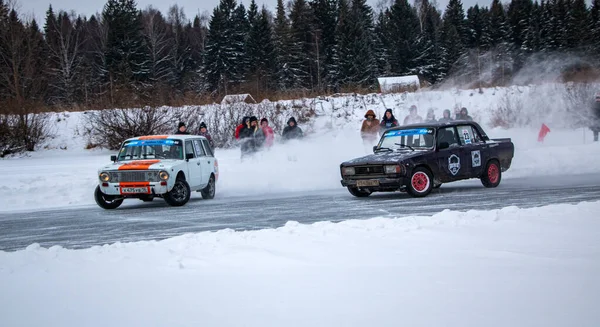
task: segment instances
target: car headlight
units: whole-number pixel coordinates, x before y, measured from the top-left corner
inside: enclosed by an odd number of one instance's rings
[[[345,175],[355,175],[355,168],[353,167],[344,167],[342,170],[342,174]]]
[[[106,172],[102,172],[99,176],[100,181],[105,182],[109,182],[110,180],[110,174]]]
[[[401,173],[402,169],[402,167],[398,165],[386,165],[385,168],[385,173],[388,174],[397,174]]]
[[[162,180],[168,180],[169,178],[169,173],[166,171],[160,171],[159,174],[159,178]]]

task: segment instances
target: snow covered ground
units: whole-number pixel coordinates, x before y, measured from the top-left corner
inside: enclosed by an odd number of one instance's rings
[[[47,249],[34,244],[18,252],[0,252],[0,326],[400,326],[600,326],[600,312],[596,307],[600,297],[600,201],[571,205],[563,204],[527,209],[512,207],[492,211],[442,212],[431,217],[382,218],[307,225],[290,222],[278,229],[240,232],[229,230],[189,234],[161,241],[113,244],[74,251],[55,246]],[[380,99],[373,97],[370,102],[357,103],[356,98],[336,98],[336,104],[326,103],[313,127],[321,132],[311,134],[307,140],[284,147],[279,145],[241,164],[238,149],[217,150],[221,173],[216,197],[238,196],[339,188],[339,162],[370,152],[368,144],[364,147],[358,133],[363,111],[371,107],[382,113]],[[532,94],[545,99],[544,115],[539,116],[540,103],[525,97],[521,106],[532,109],[523,113],[531,122],[527,127],[516,129],[487,129],[491,137],[512,137],[516,150],[512,168],[502,178],[600,172],[600,144],[591,142],[590,130],[568,128],[553,91],[512,88],[506,90],[426,92],[385,98],[385,106],[395,108],[399,120],[410,104],[417,103],[420,108],[435,107],[439,111],[467,105],[478,121],[488,122],[493,108],[509,95]],[[56,127],[56,138],[48,144],[48,149],[29,154],[25,157],[0,160],[0,211],[18,215],[18,211],[61,207],[95,206],[93,198],[97,168],[109,161],[110,150],[84,150],[85,140],[78,134],[80,113],[62,113]],[[543,121],[552,129],[543,143],[537,142],[537,133]]]
[[[185,235],[162,241],[98,246],[82,250],[68,250],[58,247],[46,249],[33,245],[22,251],[0,253],[0,326],[379,326],[567,326],[594,327],[600,325],[600,312],[596,309],[600,296],[600,218],[600,201],[573,205],[562,204],[530,209],[506,208],[494,211],[442,212],[431,217],[388,218],[302,225],[292,222],[279,229],[242,232],[228,230]]]

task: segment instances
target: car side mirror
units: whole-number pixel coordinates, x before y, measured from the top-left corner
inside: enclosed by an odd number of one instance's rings
[[[438,145],[438,150],[446,149],[450,147],[449,143],[447,142],[440,142]]]
[[[117,156],[115,155],[111,155],[110,159],[112,162],[116,162],[117,160]]]
[[[373,152],[375,153],[377,149],[377,146],[373,146]]]
[[[189,160],[194,158],[194,154],[192,153],[186,153],[186,160]]]

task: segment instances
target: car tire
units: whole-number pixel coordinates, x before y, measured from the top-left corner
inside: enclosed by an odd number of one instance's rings
[[[373,193],[368,191],[363,191],[355,187],[348,186],[347,188],[350,194],[351,194],[356,197],[367,197],[371,195]]]
[[[172,206],[182,206],[186,204],[189,200],[191,195],[190,190],[189,184],[183,179],[178,178],[170,192],[167,192],[164,197],[165,202]]]
[[[484,187],[488,188],[492,188],[496,187],[500,184],[502,175],[500,164],[497,160],[490,160],[487,164],[485,169],[480,179]]]
[[[203,189],[201,190],[201,194],[203,199],[214,199],[216,191],[216,186],[215,179],[214,175],[211,175],[208,185]]]
[[[414,197],[424,197],[428,195],[432,191],[433,187],[433,178],[432,174],[428,168],[422,167],[418,167],[413,170],[410,176],[409,182],[406,188],[409,194]]]
[[[97,186],[94,193],[94,197],[96,202],[101,208],[111,210],[111,209],[115,209],[117,208],[122,204],[123,200],[122,198],[117,198],[116,196],[110,195],[105,194],[101,191],[100,186]]]

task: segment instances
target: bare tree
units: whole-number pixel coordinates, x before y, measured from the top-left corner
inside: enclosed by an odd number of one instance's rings
[[[174,47],[173,46],[173,38],[168,35],[168,26],[160,12],[152,7],[148,7],[143,13],[142,22],[144,27],[143,34],[146,40],[146,44],[150,58],[150,80],[155,86],[159,86],[167,84],[172,80],[173,74],[172,64]]]

